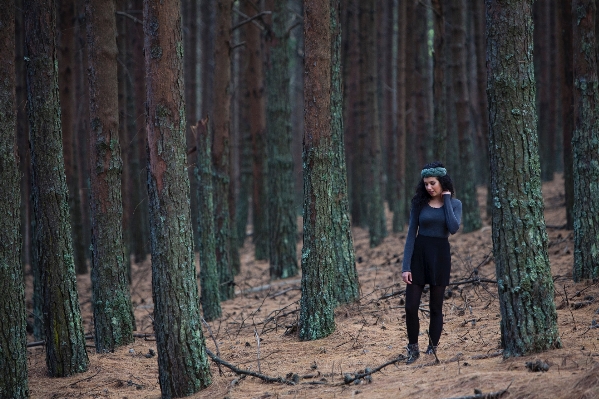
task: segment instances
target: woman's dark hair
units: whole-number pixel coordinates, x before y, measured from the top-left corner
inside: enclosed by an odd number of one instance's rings
[[[413,209],[420,211],[424,205],[425,205],[430,201],[431,197],[425,188],[423,178],[420,179],[416,187],[415,194],[411,201],[411,205]],[[450,191],[453,198],[455,193],[454,190],[453,183],[448,173],[447,175],[441,177],[437,177],[443,191]],[[438,161],[434,161],[425,165],[422,169],[434,168],[439,167],[445,167],[442,163]]]

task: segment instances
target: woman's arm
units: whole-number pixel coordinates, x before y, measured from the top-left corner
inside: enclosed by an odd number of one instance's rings
[[[458,230],[461,222],[462,209],[462,205],[460,201],[456,199],[452,201],[451,194],[443,193],[446,222],[448,230],[451,234],[455,234]]]
[[[416,235],[418,228],[418,212],[412,207],[410,212],[410,216],[408,232],[405,244],[402,268],[402,272],[411,272],[411,260],[413,252]]]

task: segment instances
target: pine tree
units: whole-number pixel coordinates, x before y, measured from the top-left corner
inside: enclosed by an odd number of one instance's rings
[[[501,314],[501,339],[505,357],[519,356],[560,346],[554,298],[554,289],[547,251],[547,235],[544,222],[536,125],[534,73],[532,50],[532,0],[522,1],[505,1],[487,0],[487,48],[489,72],[488,79],[488,96],[490,120],[490,150],[493,204],[492,223],[492,235]]]
[[[186,165],[185,109],[183,87],[183,63],[180,6],[179,1],[161,2],[154,0],[144,0],[144,11],[145,55],[147,96],[148,178],[152,257],[152,286],[154,306],[154,329],[156,335],[160,385],[163,399],[190,395],[210,385],[211,377],[200,318],[198,290],[195,274],[192,227],[189,200],[189,183]]]

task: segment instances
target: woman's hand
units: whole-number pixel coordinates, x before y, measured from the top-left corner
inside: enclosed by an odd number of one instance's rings
[[[405,283],[408,284],[412,284],[412,273],[410,272],[403,272],[402,274],[402,278]]]
[[[442,195],[448,194],[451,195],[451,192],[449,191],[444,191],[443,190]]]

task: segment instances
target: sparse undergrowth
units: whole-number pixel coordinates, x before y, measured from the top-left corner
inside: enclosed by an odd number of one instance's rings
[[[361,396],[365,398],[456,398],[460,397],[543,398],[593,398],[599,395],[599,284],[590,282],[574,284],[571,278],[573,244],[571,232],[562,228],[565,223],[563,181],[559,175],[555,181],[544,185],[545,213],[549,238],[549,252],[556,290],[555,299],[563,348],[519,358],[502,359],[500,345],[499,316],[490,228],[487,221],[482,229],[468,234],[459,233],[450,239],[453,256],[452,284],[449,288],[444,308],[445,325],[437,355],[423,355],[411,365],[395,361],[405,353],[406,338],[403,305],[403,286],[400,275],[405,234],[392,234],[378,247],[370,250],[367,231],[353,229],[361,288],[360,301],[336,309],[336,330],[330,337],[305,343],[298,340],[296,330],[299,309],[299,277],[270,282],[267,262],[255,262],[249,239],[241,250],[242,268],[235,299],[223,303],[223,316],[205,328],[208,349],[238,369],[281,379],[281,383],[266,383],[258,378],[236,374],[225,366],[212,363],[213,385],[191,398],[325,398]],[[88,372],[64,379],[47,378],[43,346],[29,348],[29,373],[32,398],[159,398],[158,370],[152,333],[152,305],[150,263],[133,264],[132,299],[134,303],[138,337],[134,344],[108,354],[96,354],[89,340],[90,368]],[[79,289],[86,332],[93,332],[89,278],[78,278]],[[427,298],[425,294],[421,314],[421,331],[425,334],[428,325]],[[484,204],[484,191],[479,189],[479,204]],[[420,341],[426,346],[426,334]]]

